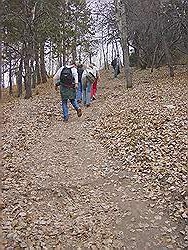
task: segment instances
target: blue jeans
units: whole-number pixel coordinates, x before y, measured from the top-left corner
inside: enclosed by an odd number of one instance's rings
[[[62,106],[63,116],[64,120],[67,120],[69,116],[68,109],[68,104],[67,106],[68,100],[62,100]],[[79,108],[79,106],[76,99],[70,99],[70,101],[75,110],[78,110]]]
[[[82,100],[82,82],[78,82],[78,87],[76,95],[76,99],[78,100]]]
[[[91,103],[91,88],[92,84],[89,82],[88,82],[82,86],[83,98],[83,103],[87,105]]]

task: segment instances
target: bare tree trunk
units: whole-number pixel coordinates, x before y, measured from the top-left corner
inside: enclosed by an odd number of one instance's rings
[[[104,46],[104,39],[103,35],[104,37],[104,32],[102,28],[102,50],[103,54],[104,64],[105,69],[107,69],[106,56]]]
[[[169,48],[167,44],[166,40],[164,36],[164,33],[162,36],[162,40],[164,48],[165,55],[167,62],[167,64],[169,68],[170,77],[174,77],[174,71],[172,63],[172,59]]]
[[[155,48],[152,60],[151,70],[151,74],[153,71],[156,58],[156,56],[159,44],[157,44]]]
[[[58,68],[62,67],[63,63],[62,60],[61,53],[58,53]]]
[[[2,68],[2,81],[1,85],[3,85],[0,87],[5,88],[5,74],[3,73],[5,68],[5,65],[3,63]]]
[[[54,59],[52,55],[52,77],[54,74]]]
[[[116,39],[115,41],[116,48],[115,55],[116,58],[117,54],[121,54],[119,52],[118,43]]]
[[[36,69],[34,65],[34,60],[35,59],[31,58],[31,64],[30,62],[31,72],[31,84],[32,88],[35,88],[36,86]]]
[[[62,43],[62,65],[65,65],[66,63],[66,51],[65,38],[63,38]],[[65,34],[64,35],[65,37]]]
[[[48,74],[50,77],[51,73],[52,59],[52,43],[50,40],[49,45],[49,47],[50,51],[48,57],[48,63],[49,65],[48,70]]]
[[[102,51],[100,49],[99,61],[100,69],[102,65]]]
[[[25,73],[25,99],[29,99],[32,95],[31,84],[31,75],[30,60],[30,50],[29,46],[26,46],[25,49],[25,57],[24,61]]]
[[[79,56],[78,54],[79,62],[80,64],[82,61],[82,46],[80,46],[79,51]]]
[[[108,60],[109,54],[109,43],[107,40],[106,49],[106,60],[107,68],[109,71],[109,64]],[[107,32],[108,36],[110,36],[109,25],[108,28]]]
[[[18,97],[22,96],[22,79],[23,65],[23,60],[21,57],[19,65],[19,69],[17,73],[17,78],[16,82],[17,82],[18,93]]]
[[[102,41],[102,49],[103,55],[104,65],[105,69],[107,69],[106,60],[105,50],[104,47],[104,43]]]
[[[140,53],[139,38],[138,32],[136,29],[132,44],[134,48],[136,58],[136,62],[137,68],[142,68],[143,66],[143,65],[142,61],[140,57]]]
[[[3,81],[2,72],[2,41],[0,36],[0,100],[2,97],[2,79]],[[0,35],[1,37],[1,33]]]
[[[114,43],[112,41],[112,45],[111,56],[111,62],[114,58]]]
[[[0,25],[0,100],[2,97],[2,90],[3,82],[3,78],[2,74],[4,75],[2,72],[3,63],[2,52],[3,54],[2,48],[3,44],[2,43],[2,25]],[[0,8],[0,21],[2,21],[2,18],[3,8]],[[2,1],[0,1],[0,2],[2,6]]]
[[[63,32],[62,36],[63,34],[62,45],[62,57],[63,61],[62,64],[65,65],[66,63],[66,37],[67,39],[65,28],[66,23],[64,14],[62,17],[62,34]],[[62,7],[63,12],[65,13],[66,11],[68,2],[66,1],[61,1]]]
[[[72,47],[72,60],[75,62],[77,59],[76,44],[76,41],[74,41]]]
[[[117,17],[117,19],[120,32],[122,46],[124,62],[124,69],[125,73],[126,85],[127,88],[131,88],[132,86],[132,78],[131,69],[129,63],[129,49],[127,41],[128,37],[128,30],[127,25],[126,10],[125,1],[121,0],[121,1],[116,0],[116,7],[117,13],[116,11]]]
[[[170,52],[170,50],[165,37],[165,33],[164,29],[165,31],[163,24],[163,19],[161,15],[161,19],[159,15],[158,16],[159,24],[159,28],[161,33],[162,39],[162,43],[164,50],[164,52],[166,59],[168,67],[169,67],[170,77],[173,77],[174,75],[174,70],[172,62],[172,58]],[[158,3],[160,6],[161,4],[161,0],[159,0]]]
[[[44,47],[45,43],[43,43],[45,42],[41,43],[40,48],[40,65],[41,79],[42,83],[46,83],[47,81],[47,74],[45,66],[45,60],[44,56],[45,58],[44,51]]]
[[[92,62],[92,54],[93,53],[89,52],[89,59],[90,65]]]
[[[107,70],[108,69],[109,69],[108,57],[109,51],[109,43],[107,43],[106,57]]]
[[[13,88],[12,84],[13,86],[12,79],[12,65],[11,52],[9,52],[9,95],[12,95],[13,93],[13,89],[11,88]]]
[[[39,49],[37,45],[35,45],[35,64],[36,78],[36,83],[37,85],[41,83],[41,76],[40,71],[39,56]]]

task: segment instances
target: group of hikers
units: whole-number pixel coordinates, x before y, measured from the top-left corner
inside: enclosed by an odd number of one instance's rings
[[[76,111],[78,116],[78,117],[82,116],[82,111],[79,105],[82,102],[84,106],[89,107],[92,101],[96,99],[97,85],[99,78],[99,71],[95,64],[90,64],[87,66],[80,64],[76,65],[74,61],[72,63],[62,66],[57,72],[54,77],[55,87],[56,91],[60,87],[60,91],[62,103],[63,118],[66,123],[69,118],[68,103],[68,99]]]
[[[64,122],[67,122],[69,118],[68,101],[69,100],[75,110],[76,110],[78,117],[82,117],[82,111],[80,107],[80,103],[83,103],[84,106],[89,107],[92,101],[96,99],[97,85],[100,78],[98,69],[94,63],[87,65],[78,64],[78,66],[74,61],[61,67],[57,72],[54,77],[55,89],[60,89],[61,98],[62,102],[62,109]],[[120,59],[118,54],[117,57],[113,60],[111,64],[114,70],[114,77],[116,78],[120,72]]]

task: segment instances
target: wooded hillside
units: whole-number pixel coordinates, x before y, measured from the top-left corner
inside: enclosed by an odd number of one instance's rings
[[[56,0],[52,1],[46,0],[25,0],[23,1],[17,0],[2,1],[1,16],[1,39],[0,43],[1,83],[1,88],[5,86],[9,86],[9,94],[13,94],[13,84],[17,84],[17,94],[18,98],[24,94],[25,98],[31,97],[33,88],[40,83],[45,83],[49,77],[55,73],[57,69],[68,60],[83,62],[92,62],[93,56],[97,56],[97,62],[98,66],[108,68],[111,61],[116,55],[122,51],[126,78],[130,73],[129,65],[144,69],[150,67],[152,71],[162,65],[168,65],[170,77],[174,75],[173,65],[177,63],[186,63],[188,52],[188,22],[187,18],[188,4],[186,0],[157,0],[95,1],[89,2],[82,0],[65,1]]]

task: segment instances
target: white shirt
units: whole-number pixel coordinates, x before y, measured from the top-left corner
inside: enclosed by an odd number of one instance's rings
[[[96,69],[89,67],[88,67],[83,71],[82,78],[83,79],[89,74],[87,73],[91,73],[96,77],[97,76],[97,72]]]
[[[94,67],[95,73],[96,75],[94,76],[99,77],[99,70],[95,65]]]
[[[77,68],[73,65],[65,65],[67,66],[62,66],[56,73],[53,78],[54,82],[56,83],[60,81],[60,78],[61,72],[64,67],[71,68],[72,74],[75,81],[74,83],[77,84],[78,82],[78,77]]]

